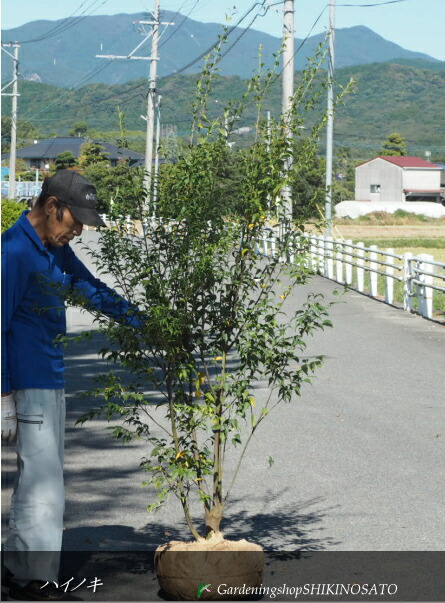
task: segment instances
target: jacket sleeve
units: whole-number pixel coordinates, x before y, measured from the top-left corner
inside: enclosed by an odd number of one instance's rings
[[[11,380],[8,344],[8,338],[14,313],[21,301],[27,288],[28,276],[23,260],[23,254],[16,248],[12,244],[12,240],[3,236],[2,245],[1,290],[1,323],[2,363],[2,393],[9,393],[11,390]]]
[[[128,325],[138,328],[141,326],[141,321],[138,317],[139,311],[119,294],[100,280],[94,277],[93,275],[75,254],[71,248],[66,246],[65,269],[72,277],[71,284],[75,290],[88,300],[90,307],[103,313],[113,318],[124,321]]]

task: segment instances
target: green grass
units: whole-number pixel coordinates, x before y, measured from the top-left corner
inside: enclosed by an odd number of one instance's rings
[[[445,249],[445,237],[429,238],[408,238],[398,237],[400,238],[362,239],[365,246],[376,245],[381,249],[392,248],[396,249],[401,248],[423,248],[431,250],[432,249]]]
[[[394,226],[403,226],[412,225],[414,226],[422,224],[440,225],[444,224],[444,218],[434,218],[421,214],[416,214],[400,209],[399,209],[392,213],[381,211],[375,211],[370,213],[353,219],[349,218],[335,218],[334,223],[336,225],[359,225]]]

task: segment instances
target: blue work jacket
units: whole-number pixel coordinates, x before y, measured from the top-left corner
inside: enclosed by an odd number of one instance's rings
[[[2,394],[12,390],[32,388],[45,389],[60,389],[64,387],[64,362],[62,345],[55,345],[55,337],[66,334],[66,316],[63,295],[64,287],[74,287],[83,297],[87,298],[89,306],[114,318],[123,319],[134,327],[140,324],[131,305],[123,298],[94,276],[77,257],[68,244],[58,248],[44,245],[28,219],[26,210],[16,223],[2,235]]]

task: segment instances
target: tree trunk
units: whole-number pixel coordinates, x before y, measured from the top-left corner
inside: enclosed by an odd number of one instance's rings
[[[206,531],[207,537],[213,534],[218,535],[220,532],[220,525],[222,520],[224,507],[222,503],[217,503],[208,510],[206,508],[206,514],[205,518],[206,524]]]

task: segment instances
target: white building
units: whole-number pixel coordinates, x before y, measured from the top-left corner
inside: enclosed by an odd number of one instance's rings
[[[355,172],[355,200],[360,201],[392,202],[409,201],[428,201],[441,202],[445,201],[445,173],[441,166],[426,161],[420,157],[379,156],[356,167]]]

